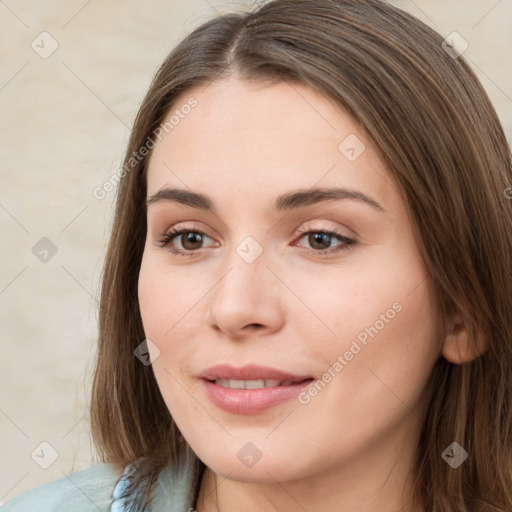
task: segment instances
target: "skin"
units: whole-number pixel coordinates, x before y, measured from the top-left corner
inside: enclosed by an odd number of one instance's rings
[[[456,359],[454,346],[460,349],[464,334],[460,325],[442,339],[435,336],[437,320],[431,284],[397,185],[365,132],[341,109],[303,84],[253,84],[232,77],[186,91],[173,106],[173,111],[193,96],[199,104],[155,145],[148,167],[148,198],[164,187],[181,188],[208,195],[217,209],[216,214],[165,199],[148,205],[148,231],[139,280],[139,300],[145,334],[161,351],[153,362],[154,375],[170,412],[191,448],[207,466],[196,507],[199,512],[262,511],[423,511],[422,503],[410,503],[411,478],[414,474],[414,457],[430,391],[427,383],[436,359],[443,353]],[[319,379],[365,328],[371,326],[397,302],[402,308],[307,405],[293,399],[256,415],[236,415],[219,409],[205,396],[198,375],[207,368],[223,362],[236,366],[253,363]],[[341,186],[362,192],[380,204],[383,211],[353,199],[326,201],[287,212],[273,211],[274,198],[291,190]],[[321,248],[299,230],[332,230],[356,241],[354,245],[337,253],[318,255]],[[172,226],[207,233],[194,249],[185,236],[177,236],[170,245],[195,254],[181,257],[157,243]],[[350,134],[354,133],[367,148],[352,162],[337,147]],[[250,264],[235,251],[246,236],[252,236],[264,251]],[[251,469],[242,464],[236,454],[249,441],[261,451],[261,458]],[[343,243],[333,237],[323,247],[331,250]]]

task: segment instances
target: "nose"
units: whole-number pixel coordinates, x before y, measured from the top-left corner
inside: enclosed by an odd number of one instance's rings
[[[229,262],[229,268],[213,289],[210,295],[210,304],[207,316],[207,322],[210,327],[234,339],[241,339],[256,335],[261,336],[271,334],[279,330],[284,323],[283,298],[282,285],[273,272],[268,268],[266,259],[263,254],[251,263],[246,262],[235,251]]]

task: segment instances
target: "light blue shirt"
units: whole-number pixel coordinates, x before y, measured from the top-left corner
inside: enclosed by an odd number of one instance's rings
[[[121,495],[127,482],[129,465],[125,470],[122,477],[112,464],[99,464],[62,478],[34,488],[14,498],[0,508],[1,512],[121,512],[125,510]],[[153,499],[150,508],[146,508],[147,512],[186,512],[193,509],[194,504],[187,502],[187,494],[192,482],[192,464],[188,464],[183,472],[178,473],[169,466],[162,472],[156,486]]]

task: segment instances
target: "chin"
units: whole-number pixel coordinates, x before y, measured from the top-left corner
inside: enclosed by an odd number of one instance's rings
[[[273,484],[277,481],[281,482],[298,479],[310,476],[312,465],[306,464],[304,460],[301,461],[302,465],[298,467],[296,458],[287,456],[282,458],[276,459],[275,452],[266,455],[262,454],[260,459],[252,463],[247,459],[247,465],[239,459],[244,459],[244,454],[238,455],[238,451],[233,451],[231,455],[226,455],[227,450],[221,454],[211,453],[201,459],[209,469],[220,477],[241,482],[254,483],[266,483]]]

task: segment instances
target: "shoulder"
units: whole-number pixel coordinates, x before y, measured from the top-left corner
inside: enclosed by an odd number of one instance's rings
[[[183,512],[187,510],[191,511],[194,509],[195,493],[198,480],[202,474],[202,465],[194,454],[192,457],[181,463],[169,463],[161,473],[151,498],[151,504],[143,512]],[[133,477],[137,472],[137,462],[126,467],[123,475],[117,483],[112,494],[114,501],[110,512],[121,512],[130,510],[134,503],[140,504],[136,501],[142,498],[138,491],[127,493],[126,491]]]
[[[113,490],[123,471],[117,466],[105,463],[96,465],[86,469],[34,488],[16,497],[1,507],[1,512],[25,512],[35,510],[39,512],[62,512],[66,511],[81,512],[107,512],[110,508]]]
[[[191,511],[195,509],[195,492],[198,481],[202,475],[202,470],[203,466],[195,455],[192,454],[182,465],[175,466],[169,465],[160,476],[150,508],[151,512],[178,512]]]

